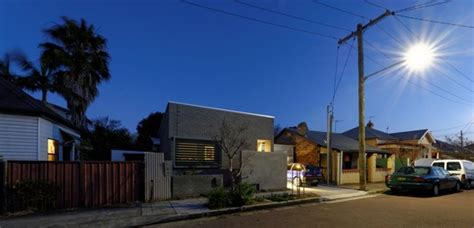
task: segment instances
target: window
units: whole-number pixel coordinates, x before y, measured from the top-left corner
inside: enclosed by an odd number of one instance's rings
[[[448,162],[447,165],[447,170],[450,171],[460,171],[461,169],[461,164],[458,162]]]
[[[212,141],[198,140],[176,139],[175,156],[175,165],[185,167],[215,167],[220,166],[220,154],[217,149],[216,145]]]
[[[444,168],[444,162],[436,162],[431,165],[434,166]]]
[[[260,152],[271,152],[271,140],[257,140],[257,151]]]
[[[48,161],[56,161],[58,160],[58,156],[59,148],[58,141],[53,139],[48,139]]]

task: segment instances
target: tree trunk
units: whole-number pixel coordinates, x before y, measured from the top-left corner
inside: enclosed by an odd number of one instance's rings
[[[48,91],[44,89],[42,91],[42,102],[46,104],[47,102],[47,93]]]
[[[234,190],[235,184],[235,179],[233,171],[233,158],[229,157],[229,170],[231,178],[231,189]]]

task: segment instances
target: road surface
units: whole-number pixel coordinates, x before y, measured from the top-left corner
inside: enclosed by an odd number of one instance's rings
[[[225,228],[234,227],[238,228],[249,227],[269,227],[273,228],[280,227],[441,227],[465,227],[474,228],[474,190],[468,190],[458,193],[449,193],[436,197],[414,194],[392,195],[385,195],[348,201],[296,206],[264,211],[251,212],[225,216],[185,221],[157,225],[154,227],[208,227]]]

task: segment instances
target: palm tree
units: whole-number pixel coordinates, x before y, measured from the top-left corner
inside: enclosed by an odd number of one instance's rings
[[[63,85],[55,91],[65,98],[68,107],[71,112],[72,121],[79,126],[85,127],[86,123],[85,114],[89,105],[95,100],[99,93],[98,88],[99,84],[110,79],[110,75],[108,67],[110,57],[106,50],[106,39],[97,33],[93,25],[88,24],[83,18],[79,22],[66,17],[62,17],[63,24],[58,24],[44,31],[51,41],[40,44],[40,46],[43,50],[42,58],[47,58],[58,67],[56,83]]]
[[[27,74],[27,75],[19,80],[20,87],[33,92],[39,91],[42,93],[42,97],[41,101],[44,103],[47,103],[47,92],[56,92],[62,89],[58,82],[58,72],[59,74],[58,66],[54,64],[50,59],[43,57],[40,60],[40,65],[41,66],[37,67],[23,55],[16,58],[22,68]]]
[[[0,58],[0,77],[1,77],[7,80],[16,84],[16,81],[18,77],[19,76],[13,73],[11,68],[14,58],[12,54],[10,53],[5,53],[3,58]]]

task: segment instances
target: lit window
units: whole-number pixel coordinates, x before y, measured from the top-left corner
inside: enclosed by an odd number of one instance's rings
[[[214,146],[204,146],[204,160],[208,161],[212,161],[215,160],[215,155]]]
[[[59,148],[58,145],[58,141],[52,139],[48,139],[48,161],[57,161],[58,159],[58,152]]]
[[[257,140],[257,151],[260,152],[271,152],[271,141],[269,140]]]

